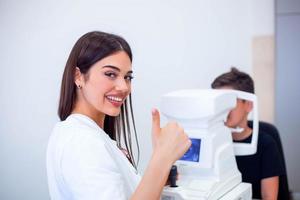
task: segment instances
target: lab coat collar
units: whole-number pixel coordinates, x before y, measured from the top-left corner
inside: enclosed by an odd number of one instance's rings
[[[75,113],[72,114],[67,117],[70,119],[74,119],[78,120],[82,122],[86,125],[94,129],[99,130],[99,129],[104,130],[100,127],[99,127],[97,123],[89,117],[83,114]]]

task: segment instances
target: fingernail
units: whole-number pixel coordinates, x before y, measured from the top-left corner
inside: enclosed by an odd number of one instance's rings
[[[156,112],[156,109],[154,108],[152,108],[152,114],[153,116]]]

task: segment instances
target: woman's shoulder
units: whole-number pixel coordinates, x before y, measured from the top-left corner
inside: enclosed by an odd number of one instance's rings
[[[69,116],[66,120],[58,122],[56,124],[54,127],[50,137],[57,142],[70,143],[75,143],[79,145],[80,146],[85,144],[94,143],[105,145],[107,134],[99,127],[91,123],[90,123],[83,118],[71,116]]]

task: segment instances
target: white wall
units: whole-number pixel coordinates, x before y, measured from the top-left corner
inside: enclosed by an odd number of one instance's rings
[[[276,83],[276,114],[275,121],[278,126],[280,132],[284,150],[287,167],[290,189],[294,192],[295,200],[300,198],[300,177],[299,170],[300,166],[298,148],[300,141],[299,129],[300,109],[299,103],[300,99],[300,92],[299,87],[300,83],[299,78],[300,70],[299,66],[300,60],[299,54],[300,50],[300,1],[292,0],[277,0],[276,19],[276,52],[277,56],[276,75],[277,82]]]
[[[93,30],[100,30],[120,34],[128,40],[132,47],[134,55],[133,69],[135,78],[133,82],[133,97],[134,107],[141,148],[141,155],[140,170],[144,169],[151,153],[150,134],[150,111],[153,106],[157,106],[161,95],[168,91],[185,88],[208,88],[214,77],[228,70],[231,65],[239,66],[242,71],[251,72],[251,35],[253,31],[252,1],[226,0],[222,1],[214,0],[188,1],[174,0],[141,2],[137,0],[125,1],[120,0],[108,1],[89,0],[85,1],[73,1],[69,0],[45,1],[33,0],[29,1],[1,0],[0,5],[0,60],[1,64],[0,97],[0,199],[20,199],[25,200],[44,199],[48,198],[45,163],[45,152],[48,138],[54,123],[59,120],[56,114],[61,75],[68,55],[73,44],[83,33]]]
[[[274,47],[274,39],[275,19],[274,0],[252,0],[252,9],[253,17],[252,26],[253,30],[252,49],[252,65],[253,77],[255,85],[255,92],[258,98],[259,116],[260,120],[269,122],[274,123],[275,93],[275,87],[275,83],[274,76],[275,78]]]
[[[252,0],[252,32],[253,36],[258,36],[273,35],[274,33],[275,18],[274,20],[275,13],[275,4],[274,0],[262,0],[264,1],[258,0]]]

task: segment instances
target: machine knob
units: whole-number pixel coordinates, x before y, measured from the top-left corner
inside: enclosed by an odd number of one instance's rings
[[[179,187],[176,185],[177,173],[177,166],[175,165],[174,164],[171,168],[168,179],[170,183],[170,187]]]

